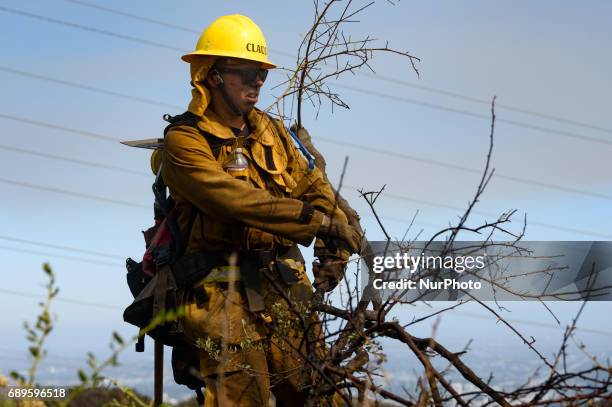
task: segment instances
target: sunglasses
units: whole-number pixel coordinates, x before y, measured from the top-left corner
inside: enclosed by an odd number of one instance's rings
[[[263,83],[266,79],[268,74],[268,69],[256,68],[245,68],[241,69],[224,67],[218,67],[217,70],[221,73],[230,73],[239,75],[240,78],[243,84],[254,84],[259,78]]]

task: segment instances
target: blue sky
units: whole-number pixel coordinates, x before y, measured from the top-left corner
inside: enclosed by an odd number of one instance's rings
[[[314,110],[307,110],[305,122],[327,159],[331,179],[337,181],[345,155],[351,157],[345,184],[368,190],[386,185],[390,195],[381,197],[378,208],[392,236],[402,236],[414,212],[420,211],[414,227],[425,238],[460,215],[475,190],[480,175],[435,164],[430,161],[472,169],[482,169],[489,135],[489,105],[416,88],[415,84],[486,101],[496,95],[498,104],[493,165],[497,172],[476,210],[489,215],[512,209],[528,216],[527,240],[612,240],[610,157],[612,150],[612,86],[611,3],[602,1],[489,2],[485,1],[400,2],[395,6],[379,0],[354,27],[355,35],[367,33],[421,58],[419,79],[403,59],[384,55],[375,58],[372,67],[388,82],[365,74],[338,80],[337,84],[438,106],[433,108],[337,87],[352,109],[344,111],[324,106],[316,119]],[[110,141],[7,119],[7,115],[91,132],[119,140],[155,137],[162,133],[162,114],[182,111],[33,79],[6,70],[16,70],[186,107],[189,100],[188,66],[179,59],[180,52],[68,27],[11,12],[7,8],[191,50],[198,34],[127,18],[62,0],[0,1],[0,77],[2,82],[0,167],[3,198],[0,202],[0,248],[3,260],[1,289],[42,294],[41,262],[50,261],[57,273],[62,297],[116,306],[115,310],[57,302],[58,325],[50,340],[52,351],[82,355],[88,350],[104,351],[112,329],[129,335],[134,331],[122,322],[120,308],[129,303],[131,297],[124,282],[123,257],[140,257],[144,246],[140,234],[152,221],[148,154]],[[109,1],[90,2],[198,31],[220,15],[237,12],[251,16],[265,32],[272,61],[291,68],[295,61],[282,53],[294,54],[312,18],[311,1],[287,2]],[[37,299],[0,293],[1,320],[3,350],[25,350],[21,321],[35,317]],[[459,315],[448,319],[449,328],[469,326],[483,341],[508,337],[503,328],[489,329],[486,321]],[[610,303],[588,306],[583,326],[600,329],[610,326]],[[16,147],[125,169],[142,174],[119,172],[18,153]],[[351,203],[362,213],[370,240],[383,237],[355,190],[344,190]],[[131,206],[76,197],[40,189],[25,188],[9,182],[26,183],[128,202]],[[551,318],[536,304],[517,304],[514,318],[551,322]],[[14,239],[43,242],[112,255],[97,256],[23,243]],[[504,105],[579,122],[581,126],[503,109]],[[402,154],[413,159],[326,143],[326,139]],[[281,74],[271,74],[261,106],[267,105]],[[95,263],[61,259],[50,255],[84,257]],[[475,214],[472,225],[493,216]],[[17,250],[41,251],[48,255],[27,254]]]

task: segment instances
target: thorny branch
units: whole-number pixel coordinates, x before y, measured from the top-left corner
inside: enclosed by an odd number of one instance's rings
[[[331,0],[325,3],[314,0],[315,18],[312,25],[306,33],[298,51],[296,69],[287,69],[287,79],[277,86],[285,89],[273,105],[269,106],[266,111],[276,107],[276,113],[282,118],[297,118],[297,129],[302,128],[303,121],[302,106],[304,100],[309,100],[318,112],[324,100],[330,101],[332,108],[336,106],[344,108],[350,107],[339,94],[330,89],[327,82],[332,79],[337,79],[347,73],[356,75],[362,67],[374,72],[370,62],[374,55],[385,53],[407,58],[416,75],[420,74],[415,64],[421,60],[407,52],[390,47],[388,42],[381,45],[377,39],[368,37],[356,39],[344,28],[358,22],[355,18],[374,5],[374,0],[357,7],[354,1]],[[284,107],[286,103],[292,107],[288,113]]]
[[[468,349],[452,352],[432,338],[419,338],[410,334],[408,329],[434,316],[449,313],[463,302],[405,324],[389,318],[390,311],[399,305],[413,304],[426,298],[426,293],[408,302],[401,300],[403,291],[389,297],[383,302],[377,290],[373,289],[372,263],[375,253],[367,240],[357,260],[363,260],[368,271],[368,278],[361,294],[346,281],[348,297],[341,297],[341,306],[336,306],[319,298],[311,304],[311,310],[317,312],[325,333],[323,338],[313,338],[307,334],[312,329],[302,317],[298,324],[305,334],[307,350],[325,340],[327,352],[316,361],[311,355],[302,355],[313,371],[309,405],[314,405],[323,397],[339,392],[345,400],[353,399],[351,389],[357,390],[359,403],[365,403],[368,396],[381,397],[408,406],[493,404],[508,406],[512,404],[527,405],[571,404],[591,400],[609,399],[609,387],[612,383],[612,369],[594,360],[592,368],[570,372],[564,362],[562,371],[557,366],[566,359],[568,340],[573,337],[580,310],[564,336],[561,346],[552,363],[537,350],[534,338],[528,339],[492,307],[481,301],[475,300],[536,353],[550,374],[545,381],[537,383],[531,379],[513,389],[499,388],[491,384],[494,376],[483,379],[462,360]],[[372,6],[374,1],[357,6],[355,1],[330,0],[324,3],[314,0],[315,18],[300,47],[296,68],[288,71],[287,79],[280,85],[285,90],[267,110],[274,108],[281,119],[298,120],[292,129],[314,157],[316,165],[326,178],[326,164],[303,125],[303,101],[308,100],[318,113],[324,100],[337,107],[348,108],[348,104],[327,83],[348,73],[355,74],[363,67],[373,72],[370,62],[376,53],[393,54],[407,58],[413,70],[419,74],[415,64],[419,59],[408,52],[391,48],[387,42],[381,47],[373,37],[355,39],[344,28],[357,21],[356,17]],[[457,252],[454,244],[460,234],[473,234],[482,238],[482,244],[462,250],[493,250],[499,243],[492,242],[494,234],[501,234],[510,240],[501,245],[517,256],[531,256],[530,252],[518,245],[525,233],[527,222],[526,216],[519,231],[512,231],[510,227],[515,210],[503,213],[495,220],[476,226],[467,225],[474,207],[480,200],[494,174],[491,167],[495,127],[495,97],[491,104],[491,122],[488,149],[481,178],[475,192],[466,209],[456,223],[435,233],[426,243],[424,251],[435,241],[444,238],[440,256]],[[425,380],[418,382],[413,391],[404,388],[405,395],[401,395],[376,383],[386,357],[379,338],[389,338],[404,344],[423,367]],[[376,210],[376,202],[383,194],[385,186],[377,191],[360,191],[390,246],[391,238]],[[363,233],[359,215],[338,192],[336,196],[337,207],[347,215],[350,224]],[[514,292],[500,279],[492,275],[483,277],[495,290],[508,292],[518,296],[529,297],[526,293]],[[459,391],[446,377],[453,370],[476,389]],[[441,371],[432,362],[432,358],[442,358],[449,364]],[[440,270],[432,269],[427,271],[432,278],[439,278]],[[536,272],[550,275],[554,270],[547,269]],[[411,242],[401,241],[396,244],[410,246]],[[542,301],[547,296],[534,296]]]
[[[612,381],[612,369],[597,364],[591,370],[576,372],[558,371],[556,362],[550,363],[534,346],[535,339],[528,340],[496,311],[482,301],[476,300],[517,335],[538,355],[551,372],[546,382],[535,384],[528,382],[513,390],[497,389],[490,384],[492,376],[485,381],[460,358],[468,351],[452,352],[432,338],[418,338],[408,333],[407,328],[422,320],[403,325],[396,321],[388,321],[386,317],[391,309],[402,301],[390,299],[371,310],[367,309],[370,302],[362,297],[357,299],[353,293],[339,308],[326,302],[314,303],[312,308],[324,316],[333,316],[332,320],[325,319],[324,323],[340,320],[345,321],[345,325],[339,325],[326,336],[330,349],[319,364],[326,373],[323,381],[315,381],[318,385],[311,387],[312,399],[354,387],[362,401],[366,392],[406,405],[444,405],[451,400],[458,405],[467,406],[476,400],[485,405],[494,402],[505,407],[517,402],[523,403],[526,396],[531,398],[530,405],[549,405],[551,398],[567,404],[573,401],[603,399]],[[371,355],[383,354],[382,350],[375,347],[376,339],[385,337],[394,339],[405,344],[421,363],[429,386],[418,386],[418,393],[402,396],[378,385],[365,385],[379,373],[380,363],[355,363],[356,359],[364,357],[359,353],[365,348]],[[525,225],[519,233],[511,233],[501,226],[510,222],[513,211],[500,215],[497,221],[474,227],[465,226],[470,216],[463,214],[457,225],[444,229],[454,240],[460,232],[482,233],[497,230],[512,236],[512,241],[506,245],[513,248],[516,255],[530,255],[529,251],[517,245],[524,233]],[[449,369],[440,372],[431,362],[431,358],[436,356],[442,358],[468,382],[479,390],[459,392],[446,377]],[[483,193],[491,177],[490,164],[493,141],[493,128],[492,124],[489,150],[483,176],[467,211],[471,211]],[[576,322],[581,313],[582,307],[571,325],[567,330],[560,350],[555,360],[565,359],[567,341],[575,331]],[[362,193],[374,213],[376,202],[383,190]],[[480,247],[467,247],[472,251],[497,245],[491,241],[492,233],[486,239]],[[330,387],[328,374],[339,382]],[[447,243],[443,250],[451,253],[453,247]],[[316,157],[319,152],[310,145]],[[492,121],[496,118],[492,109]],[[357,308],[351,305],[357,300]],[[586,290],[593,288],[592,283]],[[503,283],[497,283],[502,289]]]

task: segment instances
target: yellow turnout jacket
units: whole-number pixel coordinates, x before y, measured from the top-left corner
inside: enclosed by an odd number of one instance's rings
[[[228,155],[239,143],[231,128],[220,123],[219,118],[210,108],[197,121],[197,126],[178,125],[171,128],[165,137],[162,174],[180,212],[179,225],[184,235],[189,236],[186,254],[204,250],[244,250],[272,248],[276,245],[310,244],[314,238],[322,221],[323,213],[345,222],[347,217],[334,204],[334,192],[318,169],[310,171],[307,163],[280,121],[276,121],[261,111],[254,109],[248,114],[248,123],[251,133],[241,144],[243,152],[249,163],[249,181],[237,179],[225,172],[222,165]],[[332,256],[346,260],[350,253],[342,251],[329,252],[322,241],[316,241],[315,256]],[[193,205],[197,209],[195,218],[191,217]],[[192,219],[191,230],[187,230]]]

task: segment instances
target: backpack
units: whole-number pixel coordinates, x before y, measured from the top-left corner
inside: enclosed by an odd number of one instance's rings
[[[183,304],[194,283],[205,277],[212,268],[222,260],[219,254],[212,253],[183,256],[189,237],[182,236],[177,222],[178,216],[173,198],[167,196],[167,189],[162,177],[160,168],[153,185],[155,224],[143,232],[146,249],[141,262],[137,262],[131,258],[126,259],[127,284],[135,300],[124,310],[123,320],[140,328],[140,333],[136,346],[136,352],[144,352],[144,340],[143,329],[149,326],[156,316],[167,311],[173,310]],[[172,348],[172,361],[173,375],[176,382],[196,391],[198,402],[203,405],[202,388],[205,384],[195,372],[199,372],[199,358],[196,349],[186,341],[180,321],[175,320],[161,323],[146,334]],[[196,126],[197,117],[188,111],[178,116],[163,115],[169,123],[164,130],[164,136],[173,126],[180,125]],[[193,206],[187,229],[190,230],[197,214],[197,208]]]

